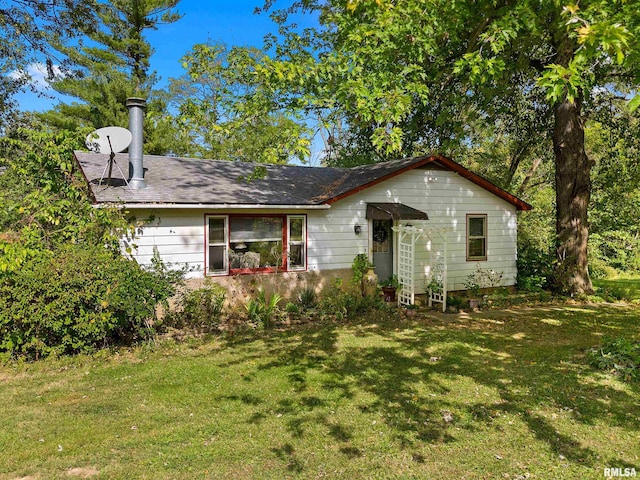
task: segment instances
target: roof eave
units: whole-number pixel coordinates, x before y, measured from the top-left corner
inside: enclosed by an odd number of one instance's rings
[[[329,199],[325,200],[326,204],[331,204],[362,191],[396,176],[436,161],[446,168],[456,173],[470,181],[478,185],[502,199],[515,206],[517,210],[528,211],[533,208],[531,205],[497,186],[488,180],[472,172],[456,162],[440,154],[434,154],[420,158],[415,162],[378,178],[374,180],[349,190]]]
[[[282,205],[260,204],[220,204],[198,203],[130,203],[124,202],[120,203],[114,202],[101,202],[94,204],[94,208],[103,208],[114,207],[126,209],[148,210],[153,209],[164,209],[187,210],[191,209],[212,210],[251,209],[256,210],[326,210],[331,208],[331,205],[326,204],[312,205]]]

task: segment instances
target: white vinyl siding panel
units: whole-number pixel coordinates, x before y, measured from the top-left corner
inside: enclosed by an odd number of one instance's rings
[[[503,274],[502,285],[514,285],[516,275],[516,246],[517,224],[516,207],[451,171],[431,170],[427,167],[406,172],[334,203],[329,210],[288,211],[278,210],[273,213],[296,215],[306,213],[307,241],[307,270],[320,271],[351,268],[354,257],[360,253],[370,253],[370,224],[366,217],[367,202],[387,202],[402,203],[427,213],[430,219],[423,223],[428,227],[450,227],[453,231],[448,234],[447,258],[448,268],[448,290],[463,290],[466,277],[474,271],[478,263],[485,269],[492,269]],[[205,247],[205,214],[217,214],[202,210],[180,210],[160,209],[154,212],[135,212],[138,220],[154,214],[155,220],[138,230],[140,234],[133,242],[139,247],[132,252],[141,264],[149,264],[156,247],[165,262],[181,267],[185,265],[191,269],[189,276],[200,276],[204,275]],[[487,214],[487,260],[479,262],[466,260],[466,214]],[[423,285],[430,257],[429,246],[423,240],[416,248],[416,285]],[[229,210],[219,214],[248,213],[267,214],[269,210],[263,209],[258,212]],[[355,224],[363,228],[358,236],[354,231]],[[434,252],[442,246],[435,245]]]
[[[503,274],[502,285],[515,285],[516,269],[516,254],[517,218],[514,206],[453,172],[438,170],[431,171],[427,168],[409,171],[337,202],[327,212],[315,212],[309,215],[309,265],[316,265],[318,269],[350,268],[356,254],[364,252],[369,253],[369,223],[365,218],[367,202],[385,202],[402,203],[427,213],[430,219],[423,223],[428,227],[450,227],[453,231],[448,234],[447,258],[448,268],[448,290],[462,290],[467,276],[474,272],[479,262],[482,269],[492,269]],[[487,214],[487,260],[480,262],[466,260],[466,214]],[[429,246],[422,240],[416,247],[416,286],[424,284],[430,257]],[[362,225],[362,233],[357,237],[353,230],[355,224]],[[435,245],[433,251],[441,249],[441,245]]]

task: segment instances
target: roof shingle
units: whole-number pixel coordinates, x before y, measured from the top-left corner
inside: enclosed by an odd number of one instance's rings
[[[99,182],[108,163],[109,155],[76,151],[75,156],[90,187],[96,203],[216,205],[240,205],[307,206],[327,204],[405,171],[442,159],[447,161],[446,168],[459,167],[466,178],[474,181],[477,176],[445,157],[437,156],[409,158],[351,168],[310,167],[289,165],[265,165],[250,163],[150,155],[144,155],[145,180],[148,188],[135,190],[127,187],[118,168],[112,169],[112,182],[108,185]],[[127,153],[115,154],[115,161],[121,171],[127,174],[129,162]],[[514,197],[494,186],[498,190],[493,192],[518,206]],[[266,175],[254,178],[257,168],[266,170]],[[521,204],[528,205],[517,198]]]

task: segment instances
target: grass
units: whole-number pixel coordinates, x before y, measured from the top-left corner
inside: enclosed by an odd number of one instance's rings
[[[630,277],[620,276],[615,278],[599,279],[593,280],[594,287],[596,288],[596,294],[608,300],[623,300],[638,304],[640,304],[640,282],[637,277]]]
[[[291,330],[258,332],[245,336],[159,344],[131,350],[0,367],[0,478],[172,478],[416,478],[603,479],[604,467],[640,468],[640,384],[623,382],[586,365],[585,350],[602,342],[603,336],[640,336],[638,307],[615,305],[548,305],[453,315],[423,314],[416,319],[378,318],[351,324],[324,324]]]

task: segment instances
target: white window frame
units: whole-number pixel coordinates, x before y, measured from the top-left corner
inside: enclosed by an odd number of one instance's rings
[[[306,215],[287,215],[287,271],[306,271],[307,267],[307,219]],[[291,267],[289,253],[292,245],[302,245],[302,253],[303,265]],[[293,241],[291,238],[291,219],[302,219],[302,240]]]
[[[206,276],[220,276],[229,274],[229,219],[228,215],[206,215],[205,218],[205,265]],[[209,234],[210,228],[210,219],[224,219],[224,241],[219,243],[210,244]],[[211,246],[224,246],[224,251],[223,258],[224,268],[221,270],[217,270],[211,271],[209,267],[209,252]]]

